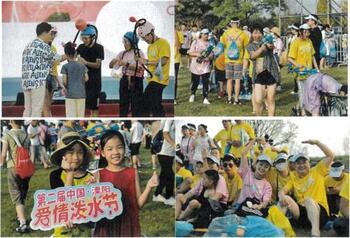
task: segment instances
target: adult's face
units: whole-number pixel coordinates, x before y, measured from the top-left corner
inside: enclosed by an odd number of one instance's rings
[[[298,175],[304,177],[302,176],[306,176],[309,172],[310,168],[310,164],[308,160],[304,159],[298,159],[295,163],[295,170]]]

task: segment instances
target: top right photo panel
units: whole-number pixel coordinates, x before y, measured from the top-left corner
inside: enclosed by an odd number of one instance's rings
[[[175,116],[342,116],[348,116],[348,0],[264,0],[258,1],[236,0],[178,0],[176,4],[175,25],[176,30],[175,39]]]

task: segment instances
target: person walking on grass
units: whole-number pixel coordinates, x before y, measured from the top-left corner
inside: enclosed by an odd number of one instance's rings
[[[12,203],[15,205],[16,212],[17,218],[19,222],[19,226],[15,230],[20,233],[24,233],[29,231],[29,228],[26,222],[25,213],[25,201],[28,193],[30,177],[23,179],[19,177],[16,173],[16,156],[17,144],[14,138],[16,138],[21,144],[25,148],[29,149],[30,140],[28,136],[25,131],[21,129],[23,121],[17,120],[11,120],[10,124],[12,128],[7,134],[5,134],[2,140],[2,148],[0,166],[2,167],[6,162],[7,168],[7,174],[8,188]],[[7,153],[9,155],[7,158]]]
[[[209,29],[204,29],[199,33],[201,33],[198,40],[194,40],[191,45],[190,49],[188,53],[191,58],[190,70],[191,74],[191,94],[189,102],[194,102],[195,98],[195,94],[201,79],[203,86],[202,88],[203,92],[203,104],[210,104],[208,99],[209,85],[209,80],[211,69],[211,61],[213,58],[213,52],[204,57],[202,52],[205,52],[209,46]]]

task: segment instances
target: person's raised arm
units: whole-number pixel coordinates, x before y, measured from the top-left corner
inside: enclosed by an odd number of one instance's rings
[[[159,183],[157,174],[155,173],[157,172],[153,172],[153,174],[149,181],[148,181],[145,189],[141,195],[141,192],[139,178],[137,170],[135,170],[135,180],[136,192],[138,207],[141,208],[142,208],[147,201],[149,195],[153,187],[154,187],[158,186]]]
[[[330,166],[333,161],[335,158],[335,156],[333,152],[329,147],[322,143],[318,140],[308,140],[301,142],[305,144],[315,145],[319,147],[325,155],[326,156],[324,160],[324,162],[326,166]]]
[[[248,163],[247,156],[248,152],[252,149],[256,141],[256,139],[254,139],[250,141],[249,142],[243,150],[241,156],[242,160],[241,158],[240,169],[240,170],[244,170],[248,168]]]

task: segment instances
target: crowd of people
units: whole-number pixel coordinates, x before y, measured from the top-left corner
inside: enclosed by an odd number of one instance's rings
[[[65,98],[65,111],[66,117],[85,117],[85,110],[89,116],[94,117],[98,116],[102,85],[102,75],[101,70],[104,57],[104,47],[98,43],[98,30],[94,25],[88,24],[80,33],[81,44],[76,47],[75,42],[69,42],[63,45],[65,54],[59,55],[53,42],[58,33],[58,29],[47,22],[41,22],[36,28],[37,38],[30,42],[25,48],[22,55],[22,87],[24,94],[24,117],[51,117],[51,106],[54,91],[60,91]],[[164,117],[165,113],[162,104],[162,94],[165,87],[169,85],[170,53],[170,46],[167,40],[157,36],[154,25],[150,21],[146,21],[141,25],[137,27],[137,32],[125,32],[121,43],[125,49],[121,52],[109,63],[109,67],[113,70],[113,74],[120,79],[119,95],[120,99],[120,116],[127,117],[130,111],[132,116],[145,116]],[[149,45],[146,53],[142,52],[138,47],[139,37]],[[146,77],[148,82],[147,87],[143,90],[143,82]],[[62,67],[59,76],[58,65],[66,61]],[[148,77],[144,72],[148,71]]]
[[[52,236],[95,236],[126,237],[141,236],[141,229],[139,219],[139,211],[148,200],[149,196],[155,188],[152,200],[156,202],[161,202],[168,206],[175,206],[174,189],[174,180],[173,163],[175,151],[175,126],[173,120],[151,121],[79,121],[68,120],[55,122],[10,120],[11,121],[2,121],[2,151],[0,165],[7,168],[9,195],[16,209],[16,213],[19,225],[15,230],[20,233],[25,233],[30,231],[26,218],[24,203],[28,200],[27,195],[30,190],[29,183],[31,179],[37,175],[33,172],[31,176],[23,177],[18,172],[18,160],[20,155],[23,160],[23,155],[18,148],[23,148],[28,151],[28,161],[38,169],[41,163],[45,169],[53,168],[48,176],[50,185],[40,189],[53,189],[66,186],[86,185],[97,182],[110,182],[122,192],[122,201],[125,212],[113,220],[103,219],[94,224],[73,224],[69,222],[64,226],[55,228]],[[140,188],[139,170],[148,168],[152,161],[153,175],[149,179],[144,188]],[[155,148],[153,138],[160,132],[164,138],[157,143],[159,149]],[[141,143],[149,152],[149,156],[141,156],[140,151]],[[160,166],[160,175],[157,175],[156,166]],[[159,163],[155,162],[158,157]]]
[[[305,89],[305,83],[309,76],[334,65],[336,56],[336,44],[331,26],[327,24],[322,26],[317,15],[311,14],[304,18],[305,22],[301,24],[296,23],[289,26],[284,38],[279,28],[275,26],[271,27],[264,27],[257,23],[250,26],[244,26],[241,30],[241,20],[235,17],[227,24],[226,28],[220,31],[212,31],[205,27],[200,29],[194,24],[190,30],[186,23],[178,24],[176,31],[175,77],[177,81],[180,64],[191,72],[189,102],[191,103],[195,101],[197,89],[202,88],[202,104],[210,104],[209,95],[210,88],[219,86],[217,97],[224,100],[228,104],[232,104],[238,107],[242,104],[241,99],[247,100],[251,99],[252,113],[258,116],[263,115],[263,109],[266,108],[268,116],[275,116],[275,102],[276,94],[283,89],[283,84],[288,79],[281,79],[281,68],[286,66],[294,81],[294,89],[290,94],[298,94],[299,103],[297,106],[302,116],[306,115],[304,108],[309,101],[304,100],[305,94],[312,94]],[[328,92],[338,94],[347,93],[347,85],[339,85],[334,78],[329,85],[337,85],[337,91]],[[345,43],[343,47],[347,50]],[[317,78],[321,78],[322,73]],[[340,86],[344,86],[341,91]],[[180,80],[189,80],[184,78]]]
[[[295,229],[299,228],[308,230],[310,236],[320,236],[322,229],[333,229],[341,236],[348,236],[349,208],[349,176],[342,162],[336,160],[335,155],[330,148],[318,140],[307,140],[302,143],[318,147],[324,153],[324,158],[315,163],[308,155],[302,153],[290,154],[287,146],[274,146],[273,139],[266,135],[262,138],[256,137],[254,129],[248,122],[237,120],[233,122],[229,120],[222,120],[223,128],[213,138],[208,135],[207,126],[203,124],[195,125],[190,123],[181,125],[182,137],[178,144],[175,158],[176,162],[176,199],[175,216],[178,221],[185,221],[191,223],[196,228],[207,228],[215,218],[233,214],[243,217],[252,215],[264,218],[283,230],[286,236],[295,236]],[[221,223],[221,227],[226,225]]]

